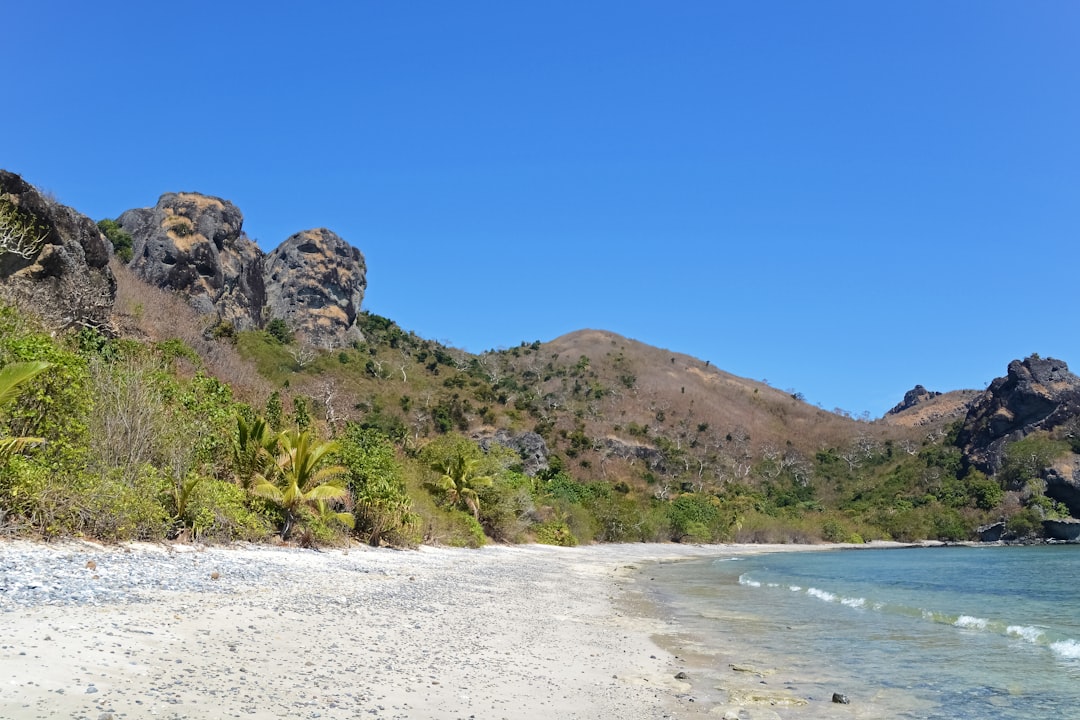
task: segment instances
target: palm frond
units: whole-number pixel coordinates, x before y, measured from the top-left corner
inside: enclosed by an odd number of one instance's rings
[[[47,369],[52,364],[42,361],[11,363],[0,369],[0,406],[18,397],[19,392],[19,386]]]

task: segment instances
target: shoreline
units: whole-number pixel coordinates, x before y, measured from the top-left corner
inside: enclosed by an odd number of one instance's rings
[[[472,718],[704,718],[709,708],[691,701],[693,685],[675,678],[687,661],[656,641],[672,628],[656,611],[638,603],[642,565],[723,555],[828,550],[837,546],[629,544],[562,548],[547,546],[491,546],[478,550],[423,547],[416,552],[356,547],[314,551],[263,546],[99,545],[79,540],[53,544],[0,540],[0,615],[9,631],[0,645],[0,716],[14,720],[56,717],[268,718]]]

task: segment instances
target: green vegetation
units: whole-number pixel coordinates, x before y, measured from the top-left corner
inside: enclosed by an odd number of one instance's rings
[[[123,230],[115,220],[108,219],[104,219],[97,223],[98,227],[112,245],[114,253],[119,260],[126,264],[130,262],[133,258],[133,240],[130,234]]]
[[[304,519],[336,522],[349,527],[353,525],[352,514],[332,509],[336,503],[343,503],[349,496],[349,492],[341,478],[348,472],[344,466],[326,464],[324,460],[338,449],[333,442],[320,442],[307,430],[285,430],[277,438],[278,455],[268,474],[256,473],[252,493],[268,501],[282,512],[281,537],[286,540],[296,521]],[[311,510],[319,511],[315,519],[311,517]]]
[[[264,540],[273,535],[307,545],[359,542],[410,547],[426,542],[475,547],[490,541],[570,545],[593,542],[860,542],[877,539],[970,539],[978,526],[1003,519],[1014,536],[1039,534],[1042,519],[1063,515],[1064,507],[1045,495],[1045,473],[1074,448],[1074,435],[1034,434],[1007,447],[1002,471],[992,478],[966,465],[950,431],[907,437],[870,423],[838,418],[842,429],[814,436],[827,423],[786,393],[754,388],[735,398],[756,413],[743,425],[707,408],[692,375],[678,376],[663,394],[649,362],[622,347],[557,350],[536,342],[474,356],[404,331],[387,318],[364,312],[358,321],[364,340],[326,352],[301,346],[282,319],[271,320],[263,331],[207,330],[206,343],[234,346],[266,384],[258,394],[221,383],[194,347],[176,338],[153,343],[105,337],[92,330],[56,336],[8,307],[0,311],[0,526],[43,537],[78,535],[114,541],[131,539]],[[504,429],[513,438],[535,433],[546,448],[546,462],[528,469],[532,451],[518,453],[492,438]],[[811,413],[807,439],[766,434],[797,412]],[[670,374],[670,354],[659,354],[654,366]]]
[[[41,362],[26,362],[22,363],[13,363],[0,370],[0,408],[15,398],[19,390],[19,386],[36,376],[49,367],[49,363]],[[44,442],[43,438],[29,437],[0,437],[0,461],[5,461],[30,446]]]

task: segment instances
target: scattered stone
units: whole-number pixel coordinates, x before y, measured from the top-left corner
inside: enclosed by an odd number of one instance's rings
[[[98,693],[98,689],[93,685],[91,685],[86,688],[85,693],[86,694],[93,694]]]
[[[96,570],[97,566],[96,562],[94,560],[90,560],[86,563],[85,567],[91,571]]]
[[[832,703],[843,704],[850,704],[849,698],[845,694],[839,693],[833,693],[832,698]]]
[[[211,580],[219,580],[221,576],[219,572],[217,571],[213,571],[215,572],[211,572],[210,577]]]
[[[682,671],[681,671],[675,675],[675,679],[682,680],[689,680],[689,676],[686,672]]]

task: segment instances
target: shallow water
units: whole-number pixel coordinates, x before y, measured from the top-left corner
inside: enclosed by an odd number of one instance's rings
[[[679,630],[676,645],[692,656],[710,673],[709,682],[695,684],[694,692],[707,693],[731,676],[733,663],[762,671],[760,683],[809,700],[807,715],[819,714],[834,692],[847,693],[853,705],[877,706],[879,716],[901,718],[986,718],[1046,720],[1077,716],[1080,706],[1080,545],[1025,547],[960,547],[783,553],[667,563],[650,568],[652,594]]]

